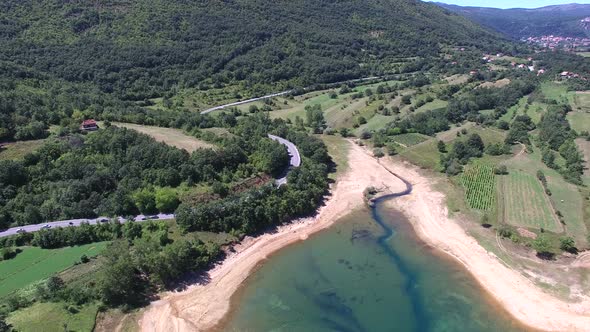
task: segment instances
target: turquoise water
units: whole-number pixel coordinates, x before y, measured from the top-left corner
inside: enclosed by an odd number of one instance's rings
[[[462,331],[525,331],[500,308],[484,294],[477,282],[459,265],[420,242],[403,216],[397,212],[380,207],[372,212],[366,211],[356,212],[338,222],[335,226],[302,242],[282,250],[267,261],[254,273],[233,300],[233,309],[225,324],[224,331]]]

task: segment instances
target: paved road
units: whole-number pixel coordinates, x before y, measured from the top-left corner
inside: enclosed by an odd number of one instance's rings
[[[77,227],[84,223],[93,224],[97,224],[102,221],[106,222],[110,220],[110,218],[105,217],[93,218],[95,219],[89,218],[77,219],[58,221],[41,224],[31,225],[24,226],[11,228],[4,231],[0,232],[0,238],[8,236],[17,234],[19,229],[22,229],[26,232],[35,232],[40,230],[48,224],[51,228],[62,227]],[[172,219],[175,217],[174,214],[158,214],[152,216],[157,216],[157,218],[148,219],[145,215],[139,215],[134,218],[134,221],[141,222],[149,220],[160,219],[166,220],[167,219]],[[118,220],[123,223],[127,221],[122,217],[118,217]]]
[[[21,228],[24,232],[35,232],[42,229],[48,225],[52,228],[61,227],[77,227],[84,223],[92,224],[96,224],[109,221],[112,218],[104,217],[97,218],[88,218],[65,220],[25,226],[11,228],[4,231],[0,232],[0,238],[17,234]],[[268,137],[286,146],[290,156],[290,167],[299,167],[301,163],[301,158],[297,147],[291,142],[283,138],[269,134]],[[139,215],[134,218],[134,221],[139,222],[150,220],[163,220],[176,218],[174,214],[156,214],[157,218],[152,218],[150,219],[144,215]],[[287,178],[286,176],[276,180],[278,187],[287,183]],[[116,218],[122,223],[127,221],[122,217]]]
[[[281,92],[270,94],[268,95],[250,99],[245,100],[222,105],[207,109],[199,113],[202,114],[206,114],[211,112],[229,107],[236,106],[252,102],[270,98],[285,95],[293,91],[294,90],[289,90]]]
[[[287,147],[288,152],[290,156],[290,167],[299,167],[301,163],[301,158],[298,150],[296,146],[291,142],[283,138],[274,135],[268,134],[268,137],[273,140],[274,140]],[[283,185],[287,183],[287,176],[281,178],[276,180],[276,184],[279,186]]]
[[[229,107],[236,106],[252,102],[266,99],[284,95],[291,93],[294,90],[288,90],[263,96],[249,99],[235,102],[222,105],[210,108],[200,112],[200,114],[206,114],[214,111],[223,109]],[[337,85],[341,84],[348,83],[360,82],[369,80],[380,79],[389,76],[375,76],[371,77],[356,79],[333,83],[329,83],[328,85]],[[304,91],[312,89],[310,88],[304,88]]]

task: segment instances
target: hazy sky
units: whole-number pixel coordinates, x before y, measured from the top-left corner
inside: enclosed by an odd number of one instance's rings
[[[491,7],[502,8],[534,8],[546,6],[550,5],[563,4],[573,3],[590,4],[590,0],[577,0],[579,1],[571,0],[436,0],[440,2],[465,6]]]

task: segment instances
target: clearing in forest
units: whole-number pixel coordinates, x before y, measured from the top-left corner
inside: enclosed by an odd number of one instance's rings
[[[130,129],[146,134],[152,137],[157,141],[191,152],[192,152],[200,148],[215,148],[214,145],[185,134],[182,130],[171,128],[141,125],[135,124],[114,122],[113,125]]]
[[[45,139],[38,139],[40,140],[21,141],[5,144],[0,148],[0,160],[16,160],[21,159],[27,154],[33,152],[42,146],[46,141]]]
[[[563,228],[552,210],[551,203],[545,193],[541,183],[535,176],[518,170],[510,170],[509,174],[498,178],[500,193],[499,197],[503,200],[503,218],[506,223],[516,226],[543,229],[557,233],[563,232]]]

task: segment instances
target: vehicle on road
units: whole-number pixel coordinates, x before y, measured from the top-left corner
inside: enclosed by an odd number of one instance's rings
[[[108,219],[106,218],[101,218],[97,220],[100,221],[98,222],[104,223],[108,222]]]
[[[26,231],[22,228],[20,228],[15,232],[18,233],[23,233]]]
[[[151,216],[146,216],[146,217],[148,220],[159,219],[159,216],[157,215],[149,215]]]
[[[72,222],[67,223],[71,226],[72,226],[75,224]]]
[[[51,225],[47,224],[44,225],[40,228],[43,229],[47,229],[51,228]]]

